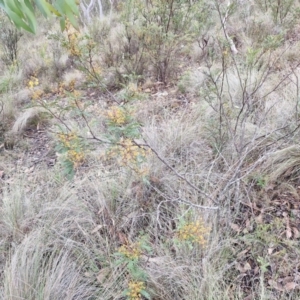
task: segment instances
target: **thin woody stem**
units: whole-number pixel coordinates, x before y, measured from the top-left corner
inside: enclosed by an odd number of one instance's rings
[[[148,147],[162,163],[166,166],[179,178],[186,182],[187,184],[198,192],[206,197],[215,203],[216,203],[215,199],[214,199],[206,193],[204,192],[192,183],[186,178],[178,173],[170,164],[168,164],[166,160],[160,156],[158,152],[150,145],[144,140],[145,142],[145,144],[139,144],[134,141],[133,141],[136,146],[141,147]],[[202,208],[209,209],[218,209],[218,207],[210,207],[202,206]]]

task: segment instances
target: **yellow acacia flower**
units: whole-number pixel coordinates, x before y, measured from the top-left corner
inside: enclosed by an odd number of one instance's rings
[[[42,90],[38,89],[38,90],[33,91],[31,95],[31,98],[34,100],[40,99],[44,93]]]
[[[74,131],[69,133],[58,133],[57,136],[59,140],[62,145],[66,150],[67,154],[67,158],[73,163],[75,168],[82,164],[83,163],[85,158],[85,154],[80,143],[80,139],[79,138]]]
[[[204,224],[203,220],[198,220],[196,221],[188,222],[184,224],[181,228],[178,229],[177,234],[178,239],[182,241],[188,241],[197,243],[201,245],[205,245],[207,242],[207,236],[210,231],[210,228]]]
[[[141,255],[142,254],[141,243],[139,242],[135,242],[137,243],[126,244],[121,246],[118,250],[119,253],[123,255],[127,258],[133,260],[138,259]]]
[[[106,114],[106,115],[109,120],[117,125],[122,125],[126,123],[126,118],[127,120],[126,114],[124,110],[117,106],[112,106],[108,111]]]
[[[145,289],[145,283],[141,281],[130,281],[128,285],[128,289],[127,296],[129,300],[138,300],[142,299],[141,296],[141,291]]]
[[[39,81],[37,77],[33,76],[31,76],[30,79],[27,84],[28,88],[33,89],[31,88],[35,88],[34,87],[39,85]]]

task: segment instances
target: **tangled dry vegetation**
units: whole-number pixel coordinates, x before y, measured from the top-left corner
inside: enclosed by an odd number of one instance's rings
[[[89,299],[217,300],[232,299],[300,299],[300,209],[299,84],[300,8],[297,0],[270,1],[253,0],[217,1],[148,1],[121,1],[112,8],[103,0],[105,16],[86,19],[78,32],[69,23],[63,33],[53,21],[40,19],[40,32],[35,36],[18,32],[1,15],[0,143],[0,300]]]

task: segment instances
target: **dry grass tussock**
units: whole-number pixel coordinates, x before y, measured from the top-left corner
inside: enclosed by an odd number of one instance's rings
[[[165,300],[300,299],[300,282],[299,245],[300,232],[299,179],[299,67],[296,55],[300,39],[295,32],[299,22],[285,0],[278,9],[269,1],[251,1],[235,6],[227,6],[227,2],[213,1],[198,8],[202,26],[199,30],[194,21],[190,24],[198,33],[189,32],[186,37],[179,30],[182,20],[176,9],[171,15],[167,38],[160,30],[161,15],[154,19],[149,30],[145,17],[161,13],[158,1],[153,1],[146,15],[132,15],[122,5],[110,16],[90,24],[77,33],[59,32],[53,21],[42,22],[40,34],[34,37],[24,35],[20,44],[20,60],[0,72],[0,299],[42,299]],[[7,135],[14,138],[14,147],[8,147]],[[215,23],[206,22],[207,14],[213,16]],[[237,47],[238,55],[231,52],[232,42]],[[131,13],[141,12],[143,7],[137,6]],[[173,39],[179,38],[185,43],[182,47]],[[169,57],[164,50],[173,48]],[[165,82],[159,81],[158,70]],[[147,43],[154,40],[160,43]]]
[[[39,107],[34,107],[32,108],[26,109],[25,111],[18,116],[14,123],[12,128],[12,132],[15,134],[19,134],[25,130],[26,129],[31,125],[35,123],[36,124],[38,123],[41,118],[42,113],[47,113],[47,110],[43,108]]]

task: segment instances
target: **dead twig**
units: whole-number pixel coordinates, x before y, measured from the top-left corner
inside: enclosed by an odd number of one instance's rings
[[[162,163],[172,171],[176,176],[184,181],[191,187],[195,190],[202,195],[206,197],[216,204],[217,204],[214,198],[213,198],[206,193],[204,192],[192,183],[186,178],[178,173],[170,164],[168,164],[166,160],[160,156],[158,152],[150,145],[144,140],[145,142],[145,144],[139,144],[135,142],[134,143],[136,146],[141,147],[148,147]],[[210,207],[204,207],[204,206],[201,208],[210,209],[218,209],[218,207],[208,208]]]

